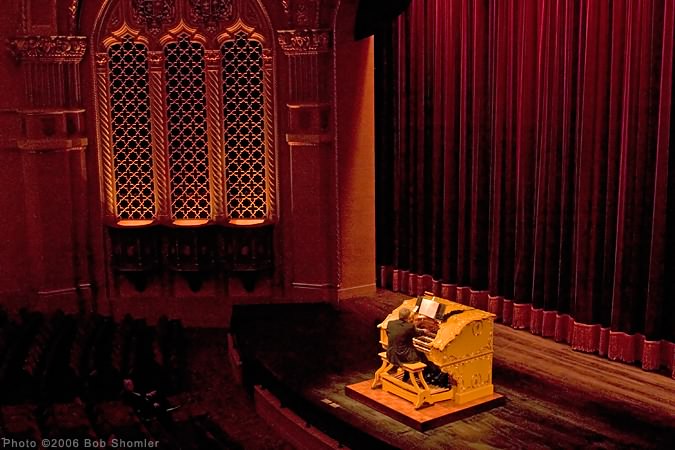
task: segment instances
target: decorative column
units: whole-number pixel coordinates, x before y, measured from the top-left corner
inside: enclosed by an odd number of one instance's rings
[[[286,141],[289,147],[292,215],[290,235],[293,265],[291,287],[292,297],[297,300],[334,300],[339,285],[338,222],[339,215],[336,198],[336,164],[331,110],[333,102],[331,95],[332,80],[326,76],[332,73],[332,31],[325,29],[311,29],[278,30],[277,40],[287,59],[288,74],[287,123]]]
[[[86,49],[86,38],[81,36],[49,36],[36,35],[17,37],[9,41],[9,46],[20,65],[24,82],[24,106],[17,111],[22,125],[21,133],[17,138],[17,148],[21,155],[23,189],[25,196],[27,246],[33,306],[40,309],[62,308],[71,311],[82,307],[91,308],[90,270],[88,263],[86,180],[84,153],[88,145],[84,128],[84,111],[81,106],[79,66]]]
[[[110,131],[110,124],[112,119],[110,107],[110,96],[107,79],[108,75],[107,71],[109,62],[109,56],[105,53],[100,53],[96,55],[96,84],[98,103],[98,112],[97,117],[99,121],[99,129],[98,144],[103,153],[103,158],[101,158],[101,175],[105,181],[103,187],[102,197],[104,221],[108,224],[113,224],[116,220],[114,196],[115,197],[114,185],[112,176],[114,171],[113,162],[112,137]]]

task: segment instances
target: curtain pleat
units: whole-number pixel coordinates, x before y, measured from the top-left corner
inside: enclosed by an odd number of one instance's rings
[[[655,171],[653,181],[653,208],[651,226],[652,239],[650,244],[649,265],[649,277],[647,287],[647,301],[645,311],[645,334],[649,337],[657,337],[668,334],[666,330],[670,330],[671,336],[675,329],[675,290],[671,288],[675,285],[675,267],[667,261],[666,248],[675,243],[675,222],[668,220],[668,202],[671,201],[670,212],[671,220],[675,211],[673,203],[675,191],[675,172],[673,172],[675,161],[675,152],[669,152],[669,148],[675,145],[675,116],[672,111],[675,91],[673,85],[675,61],[674,56],[675,30],[675,3],[667,2],[663,12],[663,33],[661,37],[661,58],[660,73],[658,74],[659,92],[658,103],[654,105],[657,110],[655,162]],[[659,39],[658,33],[653,39]],[[658,9],[655,14],[662,13]]]
[[[663,351],[657,360],[675,361],[671,343],[675,340],[675,259],[665,249],[675,243],[675,160],[673,146],[673,41],[675,37],[675,0],[415,0],[388,32],[377,35],[378,105],[378,150],[378,263],[393,270],[398,289],[419,291],[428,287],[499,311],[505,322],[568,342],[576,349],[601,352],[613,359],[649,359],[622,336],[640,336],[650,352]],[[655,350],[649,342],[666,341],[665,350]]]

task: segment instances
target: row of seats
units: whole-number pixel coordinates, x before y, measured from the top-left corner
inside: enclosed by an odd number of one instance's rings
[[[22,310],[14,317],[0,310],[0,404],[68,402],[76,397],[93,401],[118,398],[123,379],[132,378],[139,390],[160,390],[168,395],[182,391],[185,387],[186,355],[184,332],[180,321],[163,318],[154,326],[150,326],[142,319],[134,319],[127,315],[119,324],[111,318],[98,315],[67,315],[60,311],[50,315]]]
[[[65,446],[75,440],[81,448],[85,439],[102,447],[111,447],[113,439],[138,442],[158,441],[162,449],[236,449],[241,448],[201,411],[196,413],[182,404],[190,398],[187,376],[187,339],[180,321],[161,318],[156,325],[150,326],[143,320],[125,316],[121,322],[99,315],[71,315],[59,311],[49,315],[24,309],[13,315],[0,309],[0,437],[21,442],[39,442],[43,439],[54,439],[56,445]],[[147,393],[157,391],[151,398]]]

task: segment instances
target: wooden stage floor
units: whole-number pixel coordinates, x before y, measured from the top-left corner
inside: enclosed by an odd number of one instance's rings
[[[505,404],[444,425],[419,431],[345,394],[345,386],[368,381],[379,366],[377,324],[407,296],[380,290],[376,298],[359,298],[342,302],[338,309],[325,304],[305,305],[249,306],[235,307],[231,326],[243,363],[245,383],[262,384],[309,423],[324,431],[346,447],[370,449],[380,448],[422,449],[465,448],[547,449],[551,448],[660,449],[672,448],[675,437],[675,381],[666,375],[646,372],[637,367],[608,361],[599,357],[572,351],[568,346],[501,325],[495,327],[495,354],[493,378],[496,392],[505,395]]]

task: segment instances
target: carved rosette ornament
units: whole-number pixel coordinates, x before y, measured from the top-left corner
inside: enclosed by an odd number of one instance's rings
[[[9,41],[9,47],[12,52],[19,61],[31,61],[68,62],[80,62],[86,50],[87,44],[87,38],[83,36],[21,36]]]
[[[327,30],[306,29],[304,30],[283,30],[278,32],[278,41],[281,47],[286,54],[298,54],[317,53],[328,52],[330,45],[330,32]]]
[[[138,23],[147,26],[148,30],[152,32],[158,32],[162,25],[174,21],[176,11],[175,0],[132,0],[133,19]]]
[[[233,0],[190,0],[191,11],[190,12],[191,19],[198,24],[204,26],[210,31],[215,30],[217,23],[222,21],[231,19],[233,14]]]

